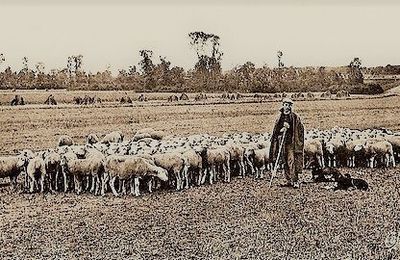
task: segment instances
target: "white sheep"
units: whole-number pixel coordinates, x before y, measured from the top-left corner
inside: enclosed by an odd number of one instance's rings
[[[185,188],[189,188],[190,183],[194,182],[198,185],[202,184],[201,183],[201,177],[203,173],[203,159],[202,155],[204,156],[205,149],[204,149],[200,147],[193,147],[195,148],[190,148],[185,151],[182,152],[182,154],[185,158],[187,162],[189,167],[188,168],[187,174],[183,177],[186,183]]]
[[[326,142],[326,148],[327,154],[326,154],[328,161],[328,167],[336,167],[338,166],[337,159],[339,155],[340,151],[341,151],[346,147],[344,146],[345,140],[339,137],[336,137]]]
[[[319,165],[320,168],[324,168],[325,166],[323,149],[323,145],[321,140],[317,139],[309,139],[304,141],[304,151],[305,159],[306,157],[309,161],[305,163],[305,165],[309,164],[312,160]]]
[[[159,178],[163,181],[168,181],[167,170],[166,170],[151,163],[146,159],[138,156],[111,156],[107,158],[106,169],[106,175],[105,182],[109,182],[112,191],[115,196],[119,196],[119,195],[115,188],[115,182],[117,178],[124,181],[131,181],[131,194],[135,193],[135,197],[140,195],[139,184],[139,179],[150,176],[154,176]],[[124,189],[123,193],[126,193],[124,185]],[[103,190],[101,194],[104,194]]]
[[[47,175],[49,178],[49,187],[51,191],[58,190],[58,182],[59,176],[61,172],[61,155],[53,150],[47,150],[43,155],[44,162]]]
[[[39,187],[39,180],[40,182],[40,192],[44,193],[44,182],[47,177],[46,172],[45,163],[42,157],[38,156],[35,157],[29,160],[27,167],[27,171],[26,173],[28,177],[28,186],[26,187],[31,193],[34,192],[35,186]]]
[[[244,159],[245,149],[240,145],[229,142],[226,146],[227,149],[230,154],[230,162],[232,166],[233,169],[234,167],[239,169],[239,175],[242,179],[243,178],[245,177],[245,168]]]
[[[68,173],[73,176],[74,180],[75,190],[78,195],[82,192],[82,178],[85,177],[90,177],[97,185],[97,189],[93,191],[95,195],[99,193],[100,181],[101,176],[104,171],[104,162],[102,157],[98,156],[91,156],[85,159],[81,159],[70,157],[64,155],[62,158],[62,163],[64,171]]]
[[[367,140],[364,146],[367,158],[369,159],[369,166],[370,168],[374,168],[376,161],[375,162],[376,156],[380,156],[380,157],[385,159],[386,168],[387,166],[388,168],[391,162],[393,167],[395,167],[395,162],[392,145],[387,141],[386,141]]]
[[[122,132],[120,131],[114,131],[106,135],[102,138],[101,143],[119,143],[123,142],[124,136]]]
[[[58,146],[70,146],[74,144],[74,143],[71,137],[67,135],[61,135],[58,140]]]
[[[20,154],[17,156],[8,156],[0,157],[0,178],[10,177],[10,182],[13,190],[15,189],[17,182],[17,178],[19,174],[23,171],[27,164],[27,160],[24,154]]]
[[[269,150],[271,150],[268,148],[265,148],[261,149],[255,149],[254,152],[254,158],[255,178],[258,179],[263,179],[264,177],[264,171],[266,170],[270,170]]]
[[[225,182],[229,182],[231,181],[230,170],[230,154],[228,150],[224,147],[219,147],[217,148],[211,148],[207,149],[207,165],[210,176],[209,180],[210,184],[214,184],[212,183],[217,180],[218,173],[222,173],[224,176],[224,180]]]
[[[183,181],[185,176],[187,176],[189,165],[185,158],[178,152],[166,152],[168,153],[160,154],[155,154],[152,156],[153,160],[156,165],[165,169],[168,171],[169,175],[173,177],[174,178],[169,178],[171,182],[173,180],[172,179],[176,181],[176,190],[180,190],[183,189]]]

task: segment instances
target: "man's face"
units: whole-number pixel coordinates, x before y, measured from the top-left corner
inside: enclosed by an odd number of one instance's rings
[[[287,102],[283,103],[283,113],[286,114],[290,114],[292,110],[292,104]]]

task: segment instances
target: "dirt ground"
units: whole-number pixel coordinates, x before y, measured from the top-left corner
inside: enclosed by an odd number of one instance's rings
[[[22,194],[10,191],[8,180],[2,180],[0,186],[0,259],[291,259],[395,259],[400,257],[400,211],[399,207],[400,191],[399,168],[391,169],[341,169],[355,177],[361,177],[369,183],[371,191],[333,191],[325,189],[323,184],[304,183],[299,191],[277,186],[282,179],[281,174],[272,187],[268,188],[269,175],[265,180],[243,179],[234,178],[230,184],[220,182],[179,192],[171,190],[145,194],[138,198],[129,196],[116,198],[109,194],[105,197],[97,197],[90,194]],[[38,107],[0,107],[0,126],[1,132],[0,145],[2,154],[10,154],[15,149],[29,148],[36,149],[54,146],[59,135],[68,134],[81,143],[88,133],[104,134],[114,130],[122,130],[129,139],[137,128],[150,127],[172,134],[186,135],[198,133],[221,134],[225,132],[255,132],[270,131],[280,104],[275,102],[267,103],[177,106],[109,107],[70,107],[46,109]],[[314,128],[327,129],[337,125],[354,128],[375,128],[384,127],[399,131],[400,97],[389,97],[381,99],[296,102],[296,110],[301,116],[307,129]],[[305,170],[301,180],[308,182],[311,174]]]

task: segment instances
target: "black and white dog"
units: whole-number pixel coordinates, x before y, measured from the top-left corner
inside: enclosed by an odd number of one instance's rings
[[[368,184],[365,180],[357,178],[352,178],[350,174],[346,174],[342,175],[338,169],[334,168],[326,168],[322,169],[317,166],[313,166],[312,171],[312,178],[314,182],[336,182],[336,187],[335,185],[334,190],[347,190],[351,188],[367,191],[369,188]]]

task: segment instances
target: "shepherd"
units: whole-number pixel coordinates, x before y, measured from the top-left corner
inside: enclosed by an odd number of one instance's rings
[[[287,181],[288,182],[281,186],[299,188],[299,174],[302,173],[304,156],[304,127],[299,116],[293,112],[293,101],[289,98],[284,98],[282,101],[282,107],[280,110],[280,114],[276,120],[271,140],[270,158],[274,161],[282,159],[284,173]],[[282,152],[279,154],[279,150]],[[281,149],[278,148],[281,146]]]

